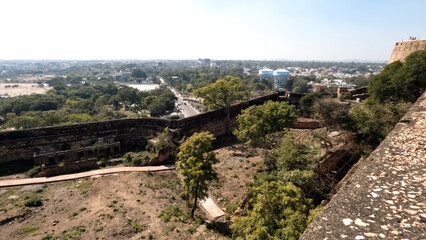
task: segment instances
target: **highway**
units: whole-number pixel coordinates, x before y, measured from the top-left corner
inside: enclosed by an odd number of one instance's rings
[[[176,89],[169,86],[167,86],[174,94],[177,98],[178,99],[177,101],[179,112],[185,117],[190,117],[199,114],[200,112],[195,108],[187,101],[185,101],[183,97]],[[167,85],[164,80],[164,79],[160,77],[159,80],[160,78],[161,83]]]

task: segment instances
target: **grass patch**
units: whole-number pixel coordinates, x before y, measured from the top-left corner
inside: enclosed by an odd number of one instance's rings
[[[38,196],[27,196],[26,198],[25,196],[24,206],[29,207],[35,207],[42,206],[42,201],[40,197]]]
[[[33,177],[39,176],[37,175],[41,172],[41,168],[40,166],[36,166],[32,168],[26,172],[25,171],[25,175],[32,178]]]
[[[126,154],[122,157],[125,158],[124,165],[127,166],[141,166],[146,165],[149,161],[151,159],[155,157],[156,155],[155,153],[148,151],[142,151],[138,153],[137,154],[135,157],[132,157],[128,154]]]
[[[136,221],[130,218],[127,219],[127,224],[132,226],[132,229],[134,233],[138,233],[143,231],[144,230],[146,226],[142,224],[140,224]]]
[[[78,188],[81,189],[87,189],[92,187],[92,183],[93,183],[92,181],[88,181],[86,182],[82,182],[78,184]]]
[[[79,209],[80,213],[82,211],[84,211],[88,208],[85,207],[83,207]]]
[[[49,240],[53,239],[53,236],[50,234],[45,234],[47,235],[43,236],[41,240]]]
[[[78,215],[78,212],[73,212],[70,216],[70,218],[72,218]]]
[[[73,229],[72,230],[68,232],[69,231],[64,231],[63,236],[66,239],[75,237],[81,235],[81,233],[85,232],[86,230],[84,226],[76,226],[78,227],[73,227]]]
[[[39,227],[35,226],[27,226],[23,227],[23,228],[19,230],[18,234],[27,234],[35,231],[39,229]]]
[[[231,215],[236,211],[238,207],[238,203],[232,203],[234,204],[230,204],[226,206],[225,212],[230,215]]]
[[[158,216],[160,218],[165,222],[166,222],[170,221],[173,217],[179,220],[179,221],[186,222],[189,216],[188,216],[185,214],[183,214],[181,208],[178,206],[173,206],[171,207],[167,207],[167,208],[162,210]]]

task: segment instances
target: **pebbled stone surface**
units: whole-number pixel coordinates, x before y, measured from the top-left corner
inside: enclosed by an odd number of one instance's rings
[[[338,239],[426,239],[426,91],[418,100],[391,133],[367,159],[361,163],[358,169],[345,185],[331,200],[324,210],[309,226],[300,239],[306,240],[317,239],[325,240]]]

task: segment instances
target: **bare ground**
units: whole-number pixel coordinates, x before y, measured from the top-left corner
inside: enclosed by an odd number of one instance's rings
[[[0,236],[10,239],[40,239],[49,235],[54,239],[148,239],[152,237],[156,239],[223,239],[227,237],[206,228],[204,224],[198,224],[186,217],[186,211],[190,211],[185,202],[179,195],[183,190],[180,184],[176,171],[167,172],[139,173],[124,173],[93,177],[78,180],[20,187],[0,188]],[[262,159],[254,150],[249,151],[239,143],[214,150],[221,162],[215,166],[219,174],[219,181],[212,183],[209,194],[219,206],[225,210],[229,206],[240,202],[244,195],[246,182],[252,179],[253,172],[261,166]],[[170,221],[165,222],[158,217],[162,210],[177,205],[182,211],[181,221],[176,217],[172,217]],[[28,207],[24,206],[25,199],[40,195],[43,205],[38,207]],[[201,210],[197,210],[196,215],[204,220],[206,216]],[[14,175],[8,177],[18,177]]]
[[[205,230],[189,219],[183,221],[173,218],[167,222],[162,221],[158,216],[162,210],[175,205],[181,208],[184,216],[188,210],[184,200],[180,198],[178,193],[182,192],[176,171],[169,172],[143,173],[132,173],[116,174],[99,177],[44,185],[33,187],[26,186],[0,189],[0,235],[5,239],[41,239],[49,234],[55,239],[64,239],[68,238],[81,239],[141,239],[145,238],[166,239],[217,239],[219,235]],[[24,207],[25,197],[40,196],[44,205],[37,207]],[[198,216],[204,217],[202,212],[197,212]]]

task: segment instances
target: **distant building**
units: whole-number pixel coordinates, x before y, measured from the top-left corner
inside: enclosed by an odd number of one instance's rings
[[[199,58],[198,60],[199,64],[204,65],[208,65],[208,67],[211,63],[211,60],[208,58],[203,59]]]
[[[290,72],[284,69],[278,69],[273,72],[274,80],[274,88],[277,89],[280,87],[278,86],[285,86],[288,81],[289,75],[290,77]]]
[[[284,69],[273,70],[271,69],[265,68],[260,70],[259,71],[259,75],[260,79],[265,79],[269,80],[274,81],[274,89],[278,89],[280,86],[284,86],[287,82],[290,75],[290,72]]]
[[[131,74],[131,72],[119,72],[121,73],[116,73],[114,76],[114,81],[120,82],[124,82],[128,80],[130,78]]]

